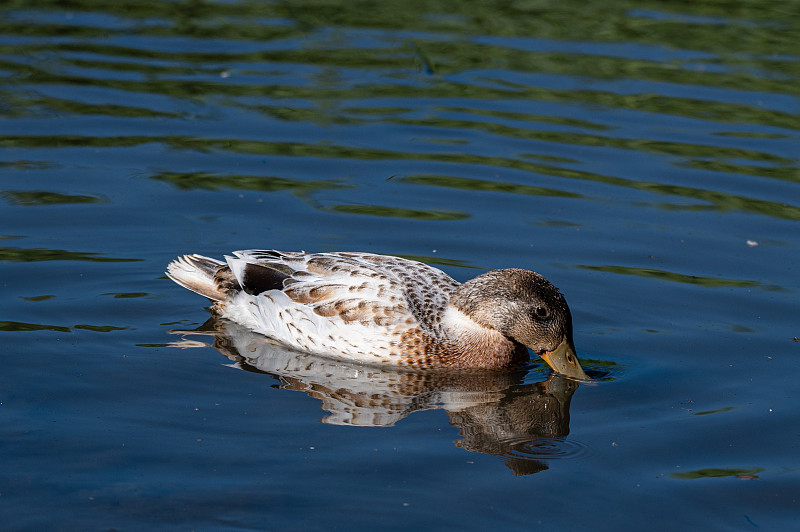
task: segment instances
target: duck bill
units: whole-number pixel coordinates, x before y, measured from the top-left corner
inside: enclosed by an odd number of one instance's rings
[[[590,380],[582,368],[575,353],[565,335],[562,341],[553,351],[545,351],[539,355],[554,371],[565,376],[580,380]]]

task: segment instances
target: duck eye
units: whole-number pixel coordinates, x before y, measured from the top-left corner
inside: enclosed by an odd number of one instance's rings
[[[548,317],[549,316],[549,312],[547,308],[541,306],[537,306],[535,310],[536,316],[543,319]]]

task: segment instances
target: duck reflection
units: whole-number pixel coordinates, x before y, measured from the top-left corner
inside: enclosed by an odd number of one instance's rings
[[[417,410],[444,409],[452,426],[458,428],[461,439],[454,442],[456,446],[469,451],[499,456],[516,475],[532,474],[549,468],[542,460],[569,456],[571,452],[564,438],[569,434],[569,409],[572,396],[579,384],[555,373],[543,382],[523,383],[527,370],[506,371],[411,371],[394,368],[365,366],[291,350],[227,320],[213,317],[196,330],[170,331],[177,334],[200,334],[214,336],[213,346],[232,362],[231,366],[244,370],[269,374],[280,381],[280,388],[301,391],[321,401],[323,410],[330,413],[320,421],[328,424],[362,426],[389,427]],[[180,347],[208,345],[187,340],[171,344]]]

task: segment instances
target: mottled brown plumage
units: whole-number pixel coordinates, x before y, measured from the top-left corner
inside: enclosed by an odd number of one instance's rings
[[[187,255],[170,263],[167,274],[176,282],[215,301],[213,309],[220,315],[297,349],[372,364],[386,364],[416,368],[457,367],[495,368],[516,365],[528,359],[527,347],[539,354],[557,371],[576,378],[586,378],[573,352],[571,315],[562,294],[540,274],[524,269],[492,270],[461,285],[439,269],[412,260],[365,253],[314,253],[252,250],[235,252],[223,262],[198,255]]]

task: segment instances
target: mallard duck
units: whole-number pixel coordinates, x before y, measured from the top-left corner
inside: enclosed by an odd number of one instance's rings
[[[401,366],[411,368],[503,368],[522,364],[529,359],[528,348],[542,358],[554,371],[576,379],[588,379],[575,354],[570,310],[560,291],[537,272],[517,268],[492,270],[460,284],[439,269],[419,262],[392,256],[351,252],[319,253],[250,250],[234,252],[223,261],[195,254],[182,256],[169,264],[166,275],[180,285],[213,301],[212,312],[298,350],[370,364]]]

